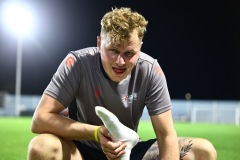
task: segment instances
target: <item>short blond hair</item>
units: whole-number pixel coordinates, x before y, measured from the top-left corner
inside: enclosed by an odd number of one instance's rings
[[[130,37],[132,32],[135,30],[137,31],[139,39],[142,40],[146,31],[146,27],[148,23],[144,17],[140,14],[136,12],[134,12],[129,8],[121,7],[120,9],[116,8],[112,9],[112,11],[106,13],[103,17],[101,21],[101,37],[107,34],[108,35],[110,36],[112,42],[119,44],[124,41],[128,40]]]

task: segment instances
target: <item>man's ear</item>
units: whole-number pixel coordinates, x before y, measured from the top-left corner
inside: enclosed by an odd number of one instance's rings
[[[101,37],[99,36],[97,36],[97,46],[99,52],[101,48]]]
[[[140,46],[140,50],[142,48],[143,42],[141,42]]]

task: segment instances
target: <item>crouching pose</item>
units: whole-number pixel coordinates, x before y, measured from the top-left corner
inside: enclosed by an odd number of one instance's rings
[[[36,109],[32,121],[32,132],[39,134],[30,141],[28,151],[28,160],[47,160],[51,159],[62,160],[107,160],[124,159],[130,156],[130,160],[158,160],[162,159],[169,160],[215,160],[217,156],[216,151],[213,146],[208,140],[199,138],[184,138],[178,137],[174,128],[171,112],[171,100],[169,94],[165,76],[157,60],[145,53],[141,51],[143,38],[146,30],[147,22],[145,18],[137,12],[133,12],[130,8],[116,8],[104,15],[101,21],[101,32],[97,39],[97,47],[90,47],[70,52],[62,62],[53,77],[49,84],[46,88]],[[139,121],[143,112],[145,106],[147,109],[156,135],[156,139],[150,139],[146,141],[136,140]],[[100,111],[96,111],[95,106],[102,106],[108,111],[112,113],[120,121],[115,127],[121,135],[114,139],[115,132],[108,129],[109,123],[116,123],[112,118],[102,118]],[[69,106],[69,117],[63,116],[59,113]],[[134,143],[128,143],[128,142],[134,139]],[[126,133],[129,137],[123,134]]]

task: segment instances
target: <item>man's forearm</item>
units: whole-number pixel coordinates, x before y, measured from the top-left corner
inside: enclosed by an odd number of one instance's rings
[[[96,126],[94,126],[78,122],[72,120],[55,113],[36,113],[33,118],[32,125],[32,132],[39,134],[45,133],[49,133],[68,139],[76,139],[93,140],[93,133]]]
[[[177,138],[175,135],[170,135],[172,136],[167,136],[161,140],[158,139],[159,150],[160,160],[179,160],[179,150]]]

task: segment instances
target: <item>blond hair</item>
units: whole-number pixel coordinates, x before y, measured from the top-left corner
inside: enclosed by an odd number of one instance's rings
[[[148,23],[144,17],[138,13],[137,12],[133,12],[130,8],[121,7],[120,9],[116,8],[112,9],[112,11],[106,13],[103,17],[101,21],[101,37],[105,35],[105,34],[109,35],[112,42],[115,43],[119,44],[124,41],[128,40],[131,35],[131,33],[135,30],[137,31],[139,39],[142,40],[146,31],[146,27]]]

